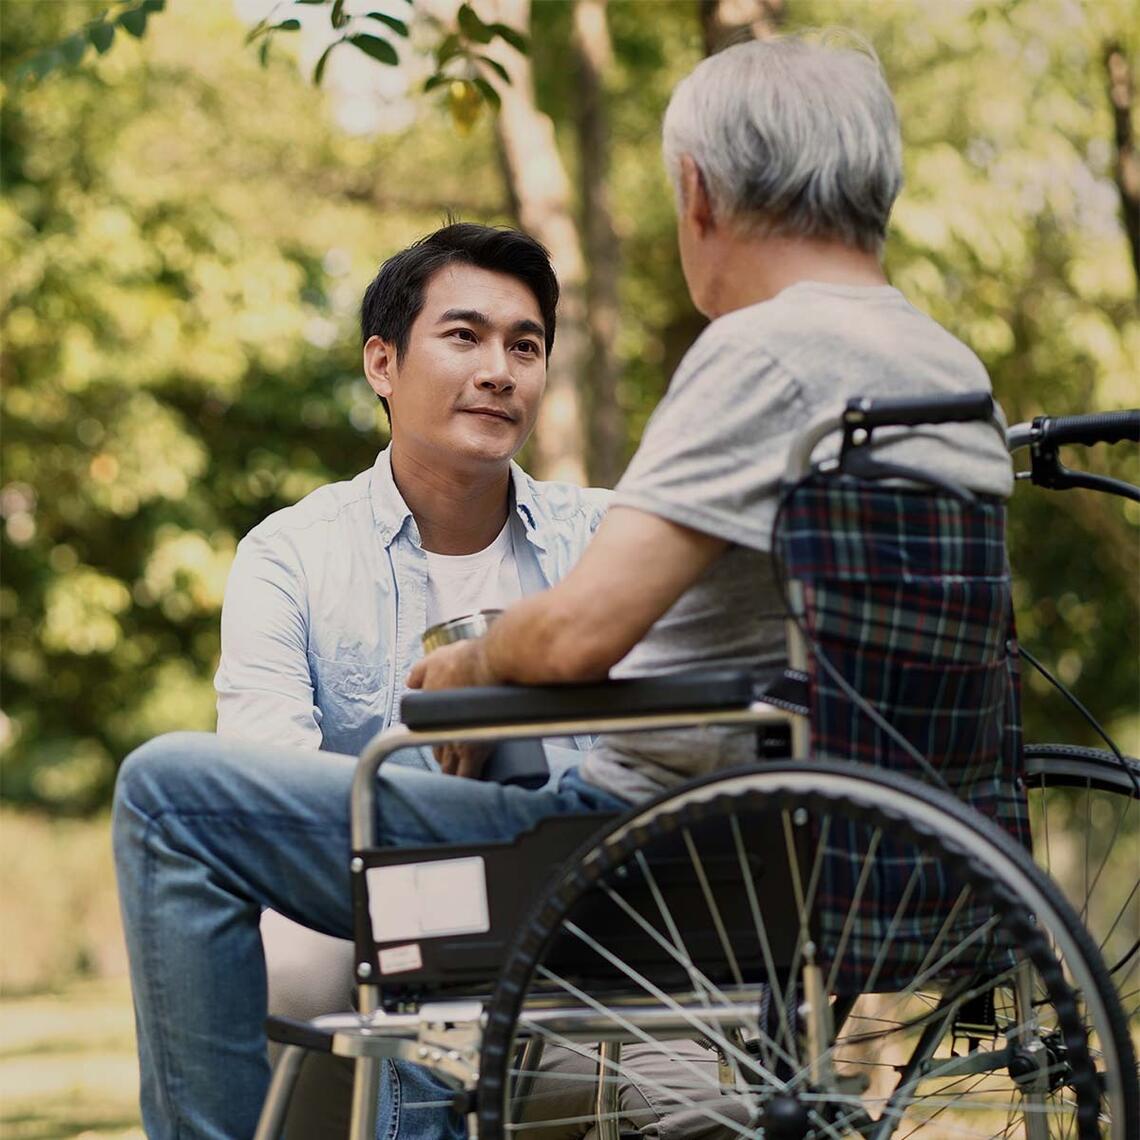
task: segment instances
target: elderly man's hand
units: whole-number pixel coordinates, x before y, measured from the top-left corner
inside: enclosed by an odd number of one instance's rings
[[[462,688],[493,683],[495,679],[491,674],[486,662],[481,639],[458,642],[442,647],[415,663],[407,679],[407,687],[430,690]],[[492,749],[490,745],[456,743],[436,746],[434,751],[444,773],[478,779]]]
[[[415,663],[407,678],[407,687],[428,690],[459,688],[491,684],[495,682],[488,665],[482,638],[456,642],[439,648]]]

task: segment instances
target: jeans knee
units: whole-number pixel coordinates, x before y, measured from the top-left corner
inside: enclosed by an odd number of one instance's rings
[[[194,770],[214,738],[211,733],[175,732],[152,739],[129,754],[120,766],[116,781],[113,804],[113,826],[117,831],[124,820],[124,815],[137,813],[153,818],[179,799],[178,786],[194,780]]]

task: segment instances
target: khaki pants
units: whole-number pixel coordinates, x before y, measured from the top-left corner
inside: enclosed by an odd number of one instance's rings
[[[722,1116],[746,1125],[747,1113],[744,1106],[720,1091],[718,1050],[704,1042],[684,1040],[664,1042],[659,1046],[625,1043],[621,1050],[622,1083],[619,1088],[620,1132],[636,1131],[649,1140],[715,1140],[735,1134],[724,1125],[708,1119],[698,1106],[716,1102],[715,1111]],[[596,1049],[579,1053],[556,1047],[545,1050],[522,1124],[535,1124],[533,1129],[523,1128],[515,1135],[526,1140],[596,1140],[597,1130],[590,1119],[595,1097]],[[569,1119],[575,1122],[554,1126],[542,1122]]]

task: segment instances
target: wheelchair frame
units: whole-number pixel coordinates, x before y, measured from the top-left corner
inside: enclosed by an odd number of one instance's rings
[[[304,1025],[272,1019],[271,1035],[283,1045],[256,1134],[256,1140],[273,1140],[284,1124],[290,1094],[307,1050],[325,1051],[355,1059],[351,1140],[371,1140],[374,1134],[381,1061],[394,1058],[428,1066],[457,1089],[455,1107],[469,1110],[477,1082],[487,1007],[483,999],[459,996],[421,1002],[412,1010],[384,998],[393,981],[381,977],[367,906],[368,853],[375,849],[377,773],[388,758],[400,750],[459,741],[472,743],[591,734],[729,726],[756,728],[789,726],[793,761],[807,762],[810,752],[810,726],[806,716],[764,700],[744,700],[726,683],[710,706],[663,711],[651,697],[642,713],[536,716],[523,722],[496,723],[490,713],[477,712],[466,722],[434,728],[398,724],[372,738],[357,763],[351,798],[352,874],[357,933],[358,1012],[326,1015]],[[851,439],[854,432],[868,435],[876,427],[993,419],[993,404],[987,392],[936,401],[851,401],[841,418],[832,412],[815,419],[792,449],[786,469],[786,482],[793,483],[811,471],[811,453],[822,439],[841,427]],[[564,1032],[599,1042],[599,1075],[614,1064],[621,1047],[603,1020],[552,1003],[527,1015]],[[716,1026],[726,1017],[725,1009],[694,997],[681,1013],[665,1008],[639,1010],[637,1024],[655,1039],[691,1034],[694,1017]],[[832,1012],[818,978],[815,992],[807,995],[806,1031],[816,1065],[826,1064],[826,1043]],[[803,614],[803,593],[795,581],[788,583],[792,614],[786,624],[790,670],[806,671],[809,652],[795,620]],[[599,1079],[595,1096],[598,1140],[619,1140],[615,1082]],[[611,816],[553,817],[547,824],[579,819],[579,835],[598,835]],[[578,686],[577,705],[586,708],[613,685]],[[917,472],[871,463],[879,475],[907,478]],[[422,859],[424,852],[393,849],[395,858]],[[1046,1133],[1030,1119],[1027,1126],[1032,1140]],[[439,847],[439,858],[456,858],[457,849]],[[872,1134],[886,1138],[890,1128],[885,1124]],[[680,798],[691,785],[684,785],[672,794]]]

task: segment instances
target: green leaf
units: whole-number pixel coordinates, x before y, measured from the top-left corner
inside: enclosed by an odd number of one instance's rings
[[[339,29],[345,26],[349,21],[350,17],[344,13],[343,9],[344,5],[344,0],[334,0],[330,17],[330,21],[334,29]]]
[[[98,21],[88,26],[87,33],[88,39],[100,55],[105,54],[112,45],[114,37],[114,26],[103,21]]]
[[[508,86],[511,82],[510,76],[507,70],[502,64],[495,60],[484,55],[480,55],[475,57],[484,64],[492,69]]]
[[[123,12],[116,18],[116,23],[134,37],[140,38],[145,34],[148,13],[145,7],[140,6]]]
[[[52,71],[63,65],[63,59],[57,48],[52,48],[40,53],[32,60],[30,65],[32,73],[36,79],[43,78]]]
[[[428,78],[423,85],[423,91],[426,93],[446,83],[450,82],[450,77],[437,72]]]
[[[292,0],[295,4],[318,5],[324,6],[327,2],[327,0]]]
[[[280,31],[296,31],[300,29],[301,25],[300,19],[291,18],[273,26],[273,30]]]
[[[509,26],[501,23],[494,23],[488,27],[493,35],[502,39],[522,54],[529,54],[529,40],[524,34]]]
[[[458,9],[458,21],[460,29],[465,37],[474,43],[485,44],[490,42],[494,34],[469,5],[465,3]]]
[[[385,24],[402,37],[408,38],[409,30],[407,23],[399,19],[380,12],[368,12],[367,17],[381,22]]]
[[[142,7],[149,12],[162,12],[165,8],[165,0],[144,0]]]
[[[76,66],[81,62],[88,45],[86,38],[81,34],[73,34],[60,42],[57,46],[62,60],[69,66]]]
[[[269,51],[272,37],[267,35],[260,45],[259,52],[259,59],[260,65],[264,68],[268,66]]]
[[[399,57],[392,45],[385,40],[369,35],[360,34],[347,37],[348,41],[374,59],[388,65],[398,65]]]
[[[313,79],[314,85],[319,87],[322,81],[327,61],[332,50],[342,42],[342,40],[337,40],[327,46],[319,58],[314,70]]]
[[[269,28],[268,21],[263,19],[253,26],[246,35],[244,42],[247,46],[261,35],[267,32]]]
[[[457,55],[462,49],[460,39],[458,35],[452,33],[445,37],[436,50],[437,65],[441,67],[449,60]]]
[[[13,80],[15,84],[20,85],[31,82],[42,77],[37,66],[40,57],[36,56],[20,64],[16,69],[13,76]]]
[[[479,77],[475,77],[470,81],[481,93],[487,103],[497,111],[501,106],[501,98],[499,94],[489,82]]]

